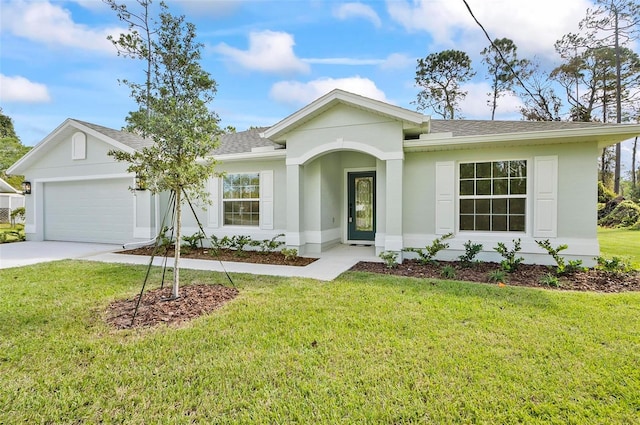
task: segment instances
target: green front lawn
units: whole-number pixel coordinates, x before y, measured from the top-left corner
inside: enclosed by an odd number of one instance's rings
[[[333,282],[241,275],[234,275],[241,296],[218,311],[177,328],[113,331],[101,319],[110,300],[136,295],[145,272],[143,267],[75,261],[65,261],[0,271],[0,423],[331,423],[619,423],[637,423],[640,409],[640,293],[604,294],[552,291],[446,281],[429,281],[349,272]],[[182,270],[184,282],[226,283],[222,274]]]
[[[640,269],[640,231],[636,230],[631,230],[623,228],[608,228],[598,227],[598,238],[602,255],[609,257],[615,256],[628,258],[636,269]]]

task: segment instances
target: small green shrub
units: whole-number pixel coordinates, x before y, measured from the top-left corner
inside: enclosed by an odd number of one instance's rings
[[[506,273],[503,269],[500,269],[489,272],[487,276],[488,281],[494,283],[503,283],[507,280],[506,277]]]
[[[512,249],[508,249],[504,243],[500,242],[498,244],[494,249],[496,251],[501,254],[504,259],[500,263],[502,270],[511,273],[515,272],[522,261],[525,259],[521,257],[516,257],[517,252],[521,251],[521,239],[511,241],[515,244]]]
[[[640,206],[629,200],[624,200],[617,205],[612,211],[598,221],[598,225],[605,227],[630,227],[635,225],[640,219]]]
[[[449,243],[444,243],[443,241],[453,236],[453,233],[449,233],[444,235],[439,238],[434,239],[431,245],[429,245],[424,248],[406,248],[402,251],[409,252],[413,252],[419,255],[418,262],[423,265],[433,263],[438,252],[449,247]]]
[[[204,233],[198,232],[190,236],[182,236],[182,240],[187,243],[185,244],[187,245],[182,245],[193,249],[197,249],[198,245],[198,243],[202,241],[205,237]]]
[[[385,264],[388,269],[396,268],[397,266],[397,260],[398,252],[392,251],[384,251],[379,254],[379,257],[383,260]]]
[[[270,239],[265,239],[259,242],[257,246],[261,247],[260,248],[261,252],[265,253],[270,252],[275,252],[279,248],[285,244],[285,242],[277,239],[285,236],[285,234],[279,234]]]
[[[539,280],[540,283],[547,286],[554,287],[559,287],[560,285],[558,277],[550,273],[545,274],[547,275],[542,276]]]
[[[464,243],[465,250],[465,254],[459,256],[459,260],[464,267],[470,267],[475,264],[477,264],[477,260],[475,260],[476,256],[481,252],[483,248],[483,244],[475,244],[470,240]]]
[[[212,255],[216,255],[218,254],[220,250],[229,248],[231,243],[231,239],[227,236],[220,238],[214,235],[212,235],[210,239],[211,241],[211,253]]]
[[[542,249],[546,250],[549,255],[555,260],[557,265],[556,269],[556,273],[559,275],[574,273],[578,271],[582,271],[585,269],[582,265],[582,260],[569,260],[569,262],[565,261],[564,257],[560,256],[559,252],[568,248],[568,245],[564,244],[557,246],[559,247],[553,248],[553,247],[548,239],[547,240],[541,241],[536,240],[536,242]]]
[[[292,261],[296,259],[298,255],[298,253],[297,249],[293,248],[283,248],[280,252],[283,254],[285,261]]]
[[[250,244],[252,240],[249,236],[243,235],[234,235],[230,240],[230,248],[236,251],[237,256],[241,257],[246,255],[245,251],[245,247]]]
[[[456,276],[456,270],[453,266],[449,265],[444,265],[446,266],[443,266],[440,272],[440,274],[443,278],[448,279],[454,279]]]
[[[173,228],[170,228],[166,226],[162,228],[160,233],[158,237],[159,239],[158,243],[159,247],[166,248],[170,246],[173,242],[172,234],[169,232],[172,232]]]
[[[615,256],[610,258],[606,258],[601,256],[595,258],[597,263],[597,268],[608,272],[617,273],[626,273],[633,270],[631,263],[627,259]]]

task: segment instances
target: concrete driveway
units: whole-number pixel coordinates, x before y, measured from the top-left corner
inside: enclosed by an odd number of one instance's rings
[[[93,256],[99,254],[121,250],[123,246],[117,245],[87,243],[44,241],[41,242],[29,241],[17,242],[0,244],[0,269],[15,267],[51,261],[66,259],[80,259]]]

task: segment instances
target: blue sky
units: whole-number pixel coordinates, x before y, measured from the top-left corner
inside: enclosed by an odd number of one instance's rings
[[[441,50],[455,48],[468,52],[479,74],[467,86],[469,93],[462,107],[463,116],[470,119],[490,119],[490,111],[486,104],[488,87],[479,53],[488,43],[460,0],[403,0],[348,2],[333,0],[252,0],[206,1],[168,0],[171,13],[186,15],[187,20],[196,24],[199,41],[205,45],[202,64],[218,83],[218,95],[211,106],[219,115],[223,126],[231,125],[242,131],[250,126],[271,125],[336,87],[411,109],[418,90],[414,85],[416,59]],[[125,31],[125,27],[101,0],[53,1],[24,1],[0,0],[0,106],[5,114],[13,118],[16,130],[24,145],[35,145],[68,117],[75,118],[114,128],[121,128],[128,112],[135,108],[127,88],[118,83],[118,79],[141,79],[141,63],[119,57],[105,36]],[[536,58],[549,69],[559,62],[552,44],[566,32],[575,31],[591,2],[586,0],[467,0],[472,9],[492,37],[508,37],[515,41],[521,57]],[[502,98],[497,119],[519,119],[517,98]]]

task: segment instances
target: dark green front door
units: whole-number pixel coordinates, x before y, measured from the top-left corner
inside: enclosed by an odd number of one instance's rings
[[[351,241],[373,241],[375,237],[375,170],[368,172],[356,172],[348,173],[348,239]]]

